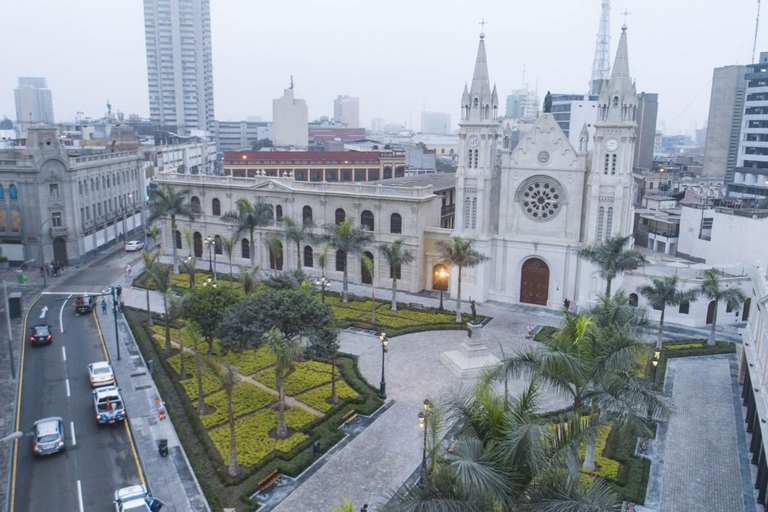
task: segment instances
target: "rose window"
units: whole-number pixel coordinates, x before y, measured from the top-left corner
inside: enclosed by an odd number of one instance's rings
[[[562,193],[557,185],[548,181],[534,181],[525,185],[520,198],[523,210],[526,215],[534,220],[545,221],[552,218],[557,214],[560,207],[560,201]]]

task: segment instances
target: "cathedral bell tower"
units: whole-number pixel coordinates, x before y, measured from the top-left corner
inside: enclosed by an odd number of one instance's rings
[[[464,87],[461,103],[459,161],[457,169],[455,231],[457,235],[467,238],[486,239],[494,232],[494,206],[498,209],[498,199],[493,200],[498,188],[497,142],[499,138],[498,109],[498,96],[495,84],[492,91],[490,85],[484,37],[481,32],[471,88]]]

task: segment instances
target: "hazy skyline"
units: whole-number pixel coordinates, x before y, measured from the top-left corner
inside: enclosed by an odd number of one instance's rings
[[[523,66],[527,83],[543,97],[547,93],[584,93],[588,87],[600,13],[600,0],[541,0],[535,3],[481,0],[471,2],[423,0],[419,2],[389,1],[386,5],[337,0],[318,2],[291,0],[270,4],[240,0],[211,0],[215,114],[217,120],[243,120],[252,114],[271,121],[273,99],[281,96],[293,74],[297,97],[307,100],[310,120],[333,113],[333,99],[340,94],[360,97],[360,123],[368,129],[373,116],[419,128],[421,110],[450,113],[454,127],[459,119],[459,104],[464,83],[471,80],[480,29],[478,22],[484,17],[490,78],[498,87],[503,114],[505,95],[523,85]],[[53,93],[55,121],[73,121],[78,110],[93,118],[103,116],[108,98],[115,110],[149,116],[142,1],[79,0],[72,4],[50,0],[9,1],[2,7],[7,51],[0,53],[0,113],[16,121],[13,91],[20,76],[45,76]],[[639,91],[659,92],[659,127],[670,133],[688,132],[706,123],[713,67],[750,62],[757,2],[724,3],[717,1],[613,0],[611,18],[611,54],[613,58],[624,18],[620,13],[628,8],[630,70]],[[768,50],[768,36],[762,29],[756,51]]]

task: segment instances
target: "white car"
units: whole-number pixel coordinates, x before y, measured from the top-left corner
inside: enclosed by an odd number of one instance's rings
[[[144,247],[144,243],[140,241],[133,240],[125,243],[125,250],[128,252],[133,252],[142,250]]]
[[[88,364],[88,368],[91,386],[95,387],[115,384],[115,379],[113,369],[110,363],[105,361]]]
[[[115,492],[115,508],[116,512],[156,512],[160,511],[164,504],[159,500],[153,498],[143,485],[136,485],[120,489]]]

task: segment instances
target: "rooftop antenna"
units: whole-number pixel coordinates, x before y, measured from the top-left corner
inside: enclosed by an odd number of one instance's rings
[[[601,14],[598,31],[589,87],[589,95],[597,95],[610,77],[610,0],[602,0],[601,7]]]
[[[290,89],[292,89],[294,88],[294,84],[293,75],[291,75],[290,78]]]
[[[757,11],[755,29],[755,33],[753,46],[752,53],[752,58],[751,63],[755,63],[755,57],[757,41],[759,25],[760,10],[761,4],[761,0],[757,0],[757,7],[758,5]]]
[[[523,65],[522,76],[523,88],[527,90],[527,84],[525,79],[526,77],[526,66],[525,64]]]
[[[484,21],[484,19],[483,17],[479,23],[481,26],[481,38],[485,37],[484,36],[484,25],[489,23]]]

